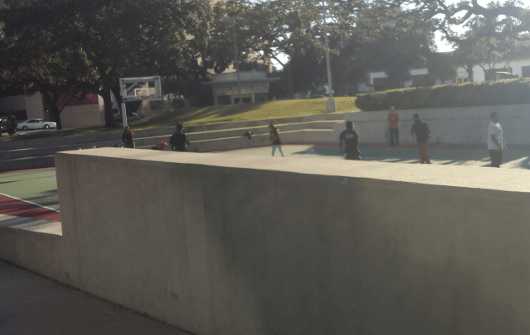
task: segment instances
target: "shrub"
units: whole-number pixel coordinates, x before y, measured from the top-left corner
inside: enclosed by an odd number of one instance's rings
[[[530,80],[526,79],[508,79],[504,80],[483,82],[476,82],[452,85],[441,85],[437,86],[400,89],[357,95],[356,102],[356,106],[363,111],[367,111],[386,110],[393,106],[397,109],[416,109],[439,108],[481,106],[488,106],[522,104],[530,103]]]

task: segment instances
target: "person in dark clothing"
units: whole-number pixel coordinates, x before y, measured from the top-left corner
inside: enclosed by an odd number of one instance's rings
[[[186,136],[183,132],[183,127],[180,123],[176,123],[176,131],[171,137],[169,141],[169,142],[173,149],[173,151],[178,151],[183,152],[187,151],[187,146],[189,143],[187,140]]]
[[[122,135],[122,140],[124,143],[124,147],[129,148],[135,148],[135,144],[133,140],[134,136],[134,133],[131,131],[129,126],[127,126],[124,130],[123,134]]]
[[[272,156],[274,156],[276,148],[278,148],[283,158],[284,156],[281,145],[282,145],[278,132],[278,128],[277,128],[272,124],[269,125],[270,135],[270,139],[272,143]]]
[[[17,124],[15,119],[11,114],[7,119],[7,129],[8,135],[12,136],[13,135],[16,133],[17,129]]]
[[[360,152],[358,149],[358,140],[359,136],[353,129],[353,123],[350,121],[346,121],[346,130],[340,133],[339,140],[340,140],[339,145],[340,154],[343,155],[345,159],[350,160],[361,160],[360,156]],[[343,150],[343,141],[345,145],[344,152]]]
[[[425,122],[420,121],[418,113],[413,113],[413,120],[414,122],[411,128],[411,137],[415,132],[421,160],[421,164],[431,164],[428,156],[426,150],[426,142],[428,141],[430,130]]]

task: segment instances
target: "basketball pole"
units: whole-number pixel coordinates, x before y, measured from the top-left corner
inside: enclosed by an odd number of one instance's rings
[[[125,129],[126,128],[128,124],[127,123],[126,106],[124,102],[121,103],[122,117],[123,129]]]

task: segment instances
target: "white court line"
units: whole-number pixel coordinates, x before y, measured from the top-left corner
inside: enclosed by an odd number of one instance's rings
[[[46,208],[46,209],[60,213],[60,210],[58,210],[45,206],[29,201],[21,199],[8,195],[1,193],[0,194],[0,195],[16,200],[28,203],[29,204],[44,208]]]

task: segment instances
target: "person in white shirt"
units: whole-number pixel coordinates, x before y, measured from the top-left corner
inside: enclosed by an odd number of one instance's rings
[[[501,126],[498,122],[499,120],[499,116],[497,112],[492,112],[490,115],[491,121],[488,127],[488,133],[487,144],[491,159],[491,167],[500,167],[502,159],[502,152],[507,149],[506,145],[504,141],[503,132]]]

